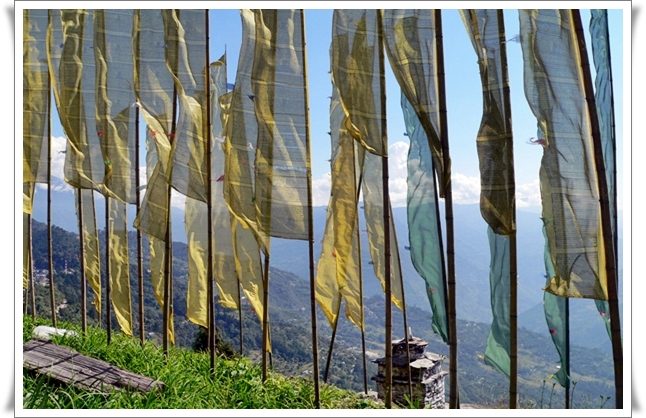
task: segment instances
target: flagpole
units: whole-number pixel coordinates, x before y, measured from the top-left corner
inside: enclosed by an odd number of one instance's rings
[[[386,122],[385,84],[384,73],[383,38],[383,32],[381,16],[379,11],[377,21],[378,29],[379,67],[380,89],[381,93],[380,102],[381,125],[382,139],[382,191],[383,197],[382,204],[384,228],[384,257],[385,303],[385,351],[386,373],[384,385],[385,389],[385,405],[388,410],[392,408],[392,314],[391,242],[390,233],[389,187],[388,182],[389,175],[388,166],[388,146]]]
[[[83,204],[80,189],[77,189],[76,195],[77,195],[78,220],[79,230],[79,257],[80,267],[81,289],[81,311],[82,331],[84,335],[87,335],[87,283],[85,271],[85,266],[84,229]]]
[[[243,320],[242,303],[242,299],[241,286],[238,274],[236,274],[236,279],[238,283],[237,287],[238,293],[238,302],[239,324],[239,331],[240,353],[242,356],[244,347],[243,340]],[[225,93],[229,92],[227,86],[228,82],[228,78],[226,69],[226,65],[227,47],[225,42],[225,51],[224,55],[225,59],[225,70],[224,74],[225,80]],[[236,228],[237,221],[232,224],[232,228]]]
[[[307,182],[308,204],[308,241],[309,255],[310,289],[311,316],[312,326],[312,345],[313,367],[313,374],[315,394],[315,407],[320,409],[320,384],[318,356],[318,344],[317,331],[316,310],[315,287],[314,245],[312,197],[311,151],[309,109],[309,98],[307,86],[307,60],[305,34],[305,15],[304,10],[300,9],[301,21],[301,39],[303,50],[303,86],[306,116],[305,121],[306,127],[307,159],[308,168],[307,173],[308,177]]]
[[[356,218],[355,222],[356,226],[356,235],[357,243],[359,278],[359,295],[361,310],[361,331],[362,349],[364,392],[367,396],[368,392],[367,362],[366,357],[365,330],[363,295],[363,281],[362,274],[361,251],[361,244],[359,222],[359,215],[357,207],[358,206],[359,196],[363,176],[360,172],[355,203]],[[352,148],[353,154],[353,172],[355,185],[357,185],[356,176],[356,165],[355,148],[357,144],[353,139],[353,144]]]
[[[52,235],[51,202],[52,198],[51,191],[51,169],[52,159],[51,150],[52,146],[51,133],[51,115],[47,120],[47,162],[47,180],[48,184],[47,191],[47,229],[48,251],[49,284],[50,292],[50,300],[52,320],[53,327],[56,328],[57,324],[55,299],[54,290],[54,280],[53,251],[52,247],[53,239]],[[51,95],[48,94],[47,104],[48,114],[50,114],[51,104]]]
[[[143,345],[145,341],[144,317],[143,276],[143,260],[142,237],[141,231],[137,228],[136,234],[137,240],[138,292],[139,322],[140,343]],[[135,106],[135,196],[136,200],[135,204],[137,213],[141,210],[140,188],[140,135],[139,131],[140,127],[140,115],[139,106]],[[138,37],[136,47],[136,57],[140,57],[140,46]],[[136,59],[136,71],[139,75],[139,59]],[[139,13],[138,9],[135,13]]]
[[[341,295],[339,291],[339,303],[337,307],[336,315],[333,326],[330,344],[327,357],[325,370],[323,379],[324,383],[327,383],[328,376],[329,370],[332,354],[336,333],[337,330],[338,320],[341,308]]]
[[[406,310],[405,293],[404,288],[403,277],[401,267],[401,262],[399,262],[397,267],[401,281],[402,301],[402,310],[404,330],[404,336],[406,343],[406,352],[407,362],[410,366],[411,363],[410,356],[410,346],[409,344],[410,338],[407,320]],[[412,378],[410,367],[407,368],[409,395],[412,402],[413,397],[413,393]],[[396,235],[394,238],[396,243],[395,248],[398,250]],[[391,211],[390,202],[387,210]]]
[[[106,248],[105,252],[106,290],[106,316],[107,338],[107,344],[111,344],[111,282],[110,278],[111,274],[111,269],[109,256],[110,252],[110,242],[109,238],[110,234],[109,222],[110,224],[109,198],[106,194],[105,199],[105,236]]]
[[[601,142],[598,117],[590,72],[590,68],[581,21],[579,9],[573,9],[571,14],[578,45],[584,88],[591,128],[593,147],[593,152],[597,176],[604,250],[605,255],[608,298],[612,339],[613,360],[615,381],[615,409],[623,409],[623,360],[618,301],[618,279],[616,262],[617,258],[613,246],[614,240],[610,214],[607,180],[605,170],[605,164]]]
[[[517,266],[517,238],[515,204],[515,199],[512,209],[513,229],[509,235],[510,249],[510,313],[510,366],[509,409],[516,409],[518,400],[518,368],[517,364],[518,352],[517,346],[518,334],[517,317],[518,319],[517,304],[518,275]],[[500,59],[502,63],[503,101],[504,110],[506,115],[511,115],[511,110],[509,100],[509,91],[506,44],[500,44]],[[497,13],[497,21],[499,25],[499,33],[504,35],[505,31],[504,18],[502,10],[498,8]],[[513,170],[510,171],[513,179]],[[511,122],[511,116],[509,118]]]
[[[565,365],[566,380],[565,393],[565,409],[571,409],[570,398],[570,329],[569,324],[570,320],[569,307],[569,298],[564,298],[565,302],[564,316],[565,316],[564,330],[565,334],[565,356],[566,360]]]
[[[454,232],[452,198],[452,188],[449,169],[450,165],[445,85],[443,42],[441,10],[435,9],[437,61],[440,126],[440,137],[443,151],[444,179],[443,187],[445,191],[445,210],[447,242],[447,252],[448,296],[449,300],[448,311],[450,358],[450,401],[449,405],[451,409],[459,409],[459,402],[457,364],[457,339],[456,296],[455,267]]]
[[[28,275],[29,275],[27,293],[26,291],[25,298],[24,315],[26,316],[28,311],[27,309],[30,304],[31,299],[31,306],[32,318],[35,319],[35,294],[34,290],[33,269],[33,256],[32,223],[32,218],[31,214],[27,214],[27,236],[30,254],[29,253]]]
[[[262,365],[263,369],[262,376],[262,381],[265,382],[267,377],[267,357],[268,347],[269,331],[268,326],[269,322],[268,315],[268,298],[269,276],[269,259],[268,248],[266,253],[264,252],[263,284],[263,328],[262,355]]]
[[[213,236],[212,213],[212,187],[211,180],[212,162],[211,147],[212,147],[210,130],[211,124],[210,90],[209,63],[210,58],[209,51],[210,44],[209,27],[209,9],[205,9],[206,38],[205,59],[206,63],[205,67],[206,111],[206,125],[203,129],[206,140],[206,186],[207,208],[207,234],[208,238],[207,253],[208,264],[207,265],[207,289],[209,320],[208,319],[209,331],[209,340],[210,362],[211,371],[215,371],[215,353],[216,315],[214,299],[215,295],[213,271]]]

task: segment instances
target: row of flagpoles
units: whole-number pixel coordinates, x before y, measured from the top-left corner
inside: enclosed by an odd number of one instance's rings
[[[392,303],[403,312],[405,341],[409,341],[402,274],[389,197],[384,73],[386,56],[402,90],[401,100],[410,144],[408,167],[408,220],[412,263],[425,281],[433,316],[432,328],[450,347],[450,408],[459,408],[456,296],[451,179],[445,89],[441,10],[334,10],[330,52],[332,91],[330,108],[332,189],[319,263],[314,262],[310,144],[304,14],[302,10],[241,10],[243,38],[234,85],[226,81],[226,54],[216,62],[209,62],[209,10],[24,10],[24,53],[23,99],[25,265],[22,286],[31,290],[31,310],[36,314],[30,256],[31,208],[35,183],[49,183],[51,176],[51,88],[67,141],[64,179],[75,188],[79,226],[83,330],[86,330],[86,280],[94,291],[94,305],[101,314],[101,276],[93,191],[105,196],[105,320],[110,343],[112,309],[123,333],[133,335],[126,217],[127,203],[136,205],[140,340],[144,342],[142,233],[149,237],[151,282],[163,314],[163,350],[174,342],[170,210],[171,188],[186,196],[186,227],[190,264],[187,317],[207,329],[211,368],[215,369],[215,294],[224,308],[240,309],[243,292],[263,325],[263,380],[271,352],[268,302],[271,237],[308,241],[315,404],[320,406],[316,311],[317,302],[333,329],[324,380],[328,373],[342,302],[348,319],[362,331],[364,387],[367,392],[358,202],[362,194],[372,264],[385,292],[386,407],[392,407]],[[622,407],[622,357],[617,298],[616,181],[603,167],[614,166],[614,155],[604,151],[615,141],[606,118],[613,118],[606,12],[594,11],[592,24],[605,28],[605,45],[592,41],[605,54],[594,52],[597,77],[610,77],[610,81],[597,83],[597,94],[605,87],[603,107],[594,96],[578,10],[519,10],[528,102],[537,118],[544,152],[540,178],[546,239],[546,319],[564,366],[556,377],[566,389],[566,408],[570,384],[567,297],[596,298],[612,338],[617,409]],[[517,406],[516,236],[513,153],[504,21],[501,10],[460,10],[477,57],[483,86],[484,113],[476,141],[481,173],[481,213],[487,222],[492,258],[490,274],[493,322],[483,360],[510,378],[509,408]],[[51,238],[51,186],[48,190],[49,285],[52,321],[56,327]],[[139,184],[139,116],[146,122],[146,185]],[[439,220],[439,197],[445,200],[446,254]],[[552,333],[550,318],[559,314],[566,331]],[[568,102],[570,115],[552,112]],[[586,120],[583,126],[565,126],[571,120]],[[573,63],[563,70],[558,61],[566,58]],[[242,352],[242,320],[240,311],[240,343]],[[557,182],[570,174],[567,185]]]

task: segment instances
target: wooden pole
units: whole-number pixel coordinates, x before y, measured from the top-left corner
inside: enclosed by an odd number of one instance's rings
[[[517,249],[516,232],[514,231],[510,238],[510,317],[510,368],[509,409],[517,409],[518,393],[518,373],[517,360],[518,356],[517,351],[517,315],[517,261]]]
[[[266,381],[267,375],[267,357],[269,342],[269,322],[268,313],[269,303],[268,299],[269,277],[269,262],[270,260],[268,252],[264,254],[263,284],[263,323],[262,364],[263,369],[262,376],[262,382]]]
[[[594,158],[598,183],[604,248],[606,263],[606,268],[608,299],[610,314],[610,321],[615,383],[615,409],[623,409],[623,359],[618,300],[618,280],[615,249],[613,246],[614,240],[610,214],[608,190],[603,153],[599,128],[599,123],[590,71],[590,67],[581,20],[579,9],[571,10],[572,21],[575,31],[581,65],[585,96],[587,104],[592,136]]]
[[[206,37],[205,60],[205,72],[206,120],[203,130],[206,141],[206,186],[207,208],[207,235],[208,239],[207,250],[207,276],[208,312],[210,312],[208,324],[210,329],[209,334],[210,338],[209,345],[211,371],[215,370],[216,313],[214,299],[215,295],[213,271],[213,235],[212,212],[212,186],[211,182],[212,170],[212,157],[211,150],[212,144],[210,131],[211,129],[210,82],[209,65],[210,58],[209,53],[210,40],[209,31],[209,10],[205,8]]]
[[[168,212],[165,219],[166,225],[164,259],[164,287],[163,297],[164,301],[163,312],[163,335],[162,342],[164,354],[168,357],[168,347],[170,318],[172,311],[171,305],[172,301],[171,290],[172,292],[172,245],[171,222],[171,208],[170,204],[171,196],[171,187],[167,185]],[[171,134],[169,140],[171,148],[174,140],[176,126],[177,108],[177,89],[174,85],[173,94],[173,105],[171,127]]]
[[[76,189],[78,214],[79,236],[79,257],[80,267],[81,289],[81,311],[82,331],[84,335],[87,335],[87,283],[85,271],[85,263],[84,232],[83,202],[82,200],[81,189]]]
[[[458,379],[457,368],[458,364],[457,341],[456,289],[455,272],[454,227],[453,221],[452,190],[449,168],[450,164],[445,86],[443,43],[441,9],[435,9],[437,65],[440,125],[440,136],[443,153],[444,171],[447,176],[442,186],[445,192],[445,212],[447,235],[447,267],[448,297],[449,301],[447,314],[448,318],[449,328],[450,364],[449,370],[450,382],[450,397],[449,408],[454,409],[459,409]]]
[[[306,136],[308,169],[307,173],[308,177],[307,182],[308,204],[308,243],[309,255],[310,289],[311,316],[312,328],[312,346],[313,368],[313,374],[315,394],[315,407],[320,409],[320,384],[318,354],[317,322],[316,317],[315,282],[314,243],[313,220],[312,194],[311,153],[311,143],[309,113],[309,98],[307,86],[307,60],[305,34],[305,15],[304,10],[300,10],[301,22],[301,41],[303,49],[303,87],[306,116],[305,120],[306,128]]]
[[[564,311],[565,319],[564,327],[565,329],[565,347],[566,369],[565,368],[567,383],[565,387],[565,409],[571,409],[570,398],[570,329],[569,325],[570,321],[569,308],[569,298],[564,298],[565,302],[565,313]]]
[[[515,227],[509,236],[510,248],[510,274],[509,278],[510,282],[510,375],[509,398],[509,409],[516,409],[518,400],[518,368],[517,363],[518,353],[517,346],[518,334],[517,319],[518,315],[517,310],[517,282],[518,278],[517,265],[517,235]],[[509,124],[509,129],[511,132],[511,106],[509,100],[509,89],[506,44],[504,39],[501,38],[500,59],[503,64],[501,68],[503,87],[503,101],[504,111],[508,118],[505,122]],[[499,27],[498,32],[502,38],[505,32],[504,18],[502,9],[497,9],[497,20]],[[516,225],[515,202],[512,211],[512,215],[513,225]],[[515,188],[515,176],[512,168],[510,175]]]
[[[403,277],[401,267],[401,262],[397,265],[400,279],[401,277],[402,303],[402,311],[404,330],[404,336],[406,344],[406,353],[407,363],[410,367],[407,367],[407,372],[409,396],[412,403],[413,397],[413,391],[411,370],[410,366],[411,362],[410,355],[410,337],[409,332],[406,312],[405,293],[404,288]],[[396,244],[395,247],[398,252],[398,245]],[[388,210],[391,210],[389,202]],[[395,244],[397,241],[395,236],[395,238]]]
[[[324,383],[327,383],[330,365],[333,349],[337,328],[341,307],[341,296],[339,292],[339,297],[340,299],[338,304],[337,309],[335,320],[332,328],[332,332],[330,344],[327,357],[325,370],[323,379]]]
[[[51,150],[52,146],[51,133],[51,117],[49,117],[47,121],[47,180],[48,184],[47,191],[47,229],[48,251],[49,286],[50,294],[50,299],[52,322],[53,328],[57,327],[54,280],[53,251],[52,247],[53,239],[52,235],[51,202],[52,198],[51,191],[51,167],[52,157]],[[51,95],[48,94],[47,104],[48,114],[50,114],[51,104]]]
[[[384,269],[385,291],[385,359],[386,373],[384,385],[385,391],[385,405],[388,410],[392,408],[392,303],[392,285],[390,231],[389,190],[388,180],[389,176],[388,163],[388,146],[386,120],[386,111],[383,44],[383,32],[381,16],[381,12],[379,12],[379,19],[377,20],[378,28],[378,34],[380,89],[382,96],[380,100],[381,127],[382,137],[382,148],[383,152],[382,161],[382,181],[383,199],[382,203],[384,230]]]
[[[105,254],[105,269],[106,273],[105,277],[106,287],[106,317],[107,339],[107,344],[111,344],[111,271],[109,253],[110,255],[110,242],[109,238],[110,234],[110,224],[109,197],[105,195],[105,241],[106,245]]]
[[[140,343],[143,345],[145,341],[145,329],[143,285],[143,260],[142,237],[141,231],[138,228],[136,232],[137,246],[138,298]],[[139,107],[135,105],[135,198],[136,210],[138,214],[141,208],[140,189],[140,135],[139,131],[140,127],[140,114]],[[136,56],[139,56],[140,45],[138,40],[136,47]],[[137,66],[136,70],[139,74],[139,61],[137,58],[136,62]],[[139,9],[135,13],[139,14]]]
[[[30,304],[30,299],[33,301],[31,305],[32,318],[36,319],[35,318],[35,294],[34,290],[33,269],[33,261],[32,228],[32,218],[31,214],[27,214],[27,225],[26,238],[28,241],[28,247],[30,252],[29,256],[28,273],[28,285],[27,290],[25,295],[24,310],[23,314],[26,316],[28,312],[28,307]]]

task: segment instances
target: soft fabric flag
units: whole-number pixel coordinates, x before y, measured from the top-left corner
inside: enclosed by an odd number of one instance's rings
[[[168,227],[167,220],[170,212],[169,186],[166,179],[171,169],[171,143],[173,108],[173,91],[174,81],[169,68],[175,68],[175,61],[169,60],[167,54],[168,44],[177,41],[177,27],[173,25],[165,25],[162,14],[173,12],[143,9],[135,11],[135,26],[133,30],[133,51],[136,71],[134,77],[134,84],[136,96],[136,103],[147,126],[146,133],[146,164],[147,182],[143,202],[135,220],[134,226],[149,236],[150,259],[149,263],[150,277],[156,299],[162,311],[164,310],[164,266],[167,261],[165,252]],[[172,315],[169,319],[169,341],[174,344],[174,323]]]
[[[330,128],[332,156],[331,189],[335,191],[330,196],[326,220],[326,228],[323,240],[323,248],[318,264],[316,282],[316,299],[332,325],[336,322],[336,316],[342,295],[346,302],[346,317],[359,328],[363,329],[363,317],[358,227],[358,192],[361,169],[364,157],[363,153],[356,149],[355,141],[344,126],[345,115],[339,101],[338,91],[334,86],[330,107]]]
[[[168,178],[170,185],[182,194],[203,202],[207,202],[206,187],[207,180],[206,171],[206,142],[204,124],[207,109],[206,84],[209,80],[204,70],[209,67],[206,61],[206,15],[204,9],[183,9],[162,12],[166,29],[166,58],[168,63],[172,62],[171,73],[174,79],[179,105],[179,114],[172,147],[172,169]]]
[[[147,173],[148,179],[145,194],[134,224],[137,229],[160,240],[165,240],[168,226],[166,220],[170,209],[168,178],[171,170],[171,144],[170,140],[174,105],[173,98],[174,80],[168,68],[176,68],[176,62],[168,59],[167,51],[168,45],[177,42],[177,25],[164,25],[170,19],[163,19],[163,14],[173,13],[169,11],[141,9],[136,11],[134,33],[133,38],[135,65],[138,70],[135,74],[135,83],[136,103],[147,126],[147,140],[153,140],[155,160],[151,161],[153,148],[149,145],[147,157]]]
[[[163,203],[165,208],[164,217],[168,212],[169,208],[168,193],[168,187],[162,174],[160,174],[160,166],[158,156],[151,130],[147,128],[146,133],[146,144],[147,150],[146,157],[147,167],[146,172],[148,177],[147,182],[148,186],[146,196],[154,196],[159,195],[159,201]],[[159,238],[151,235],[149,238],[149,248],[150,254],[149,265],[151,282],[156,299],[162,312],[164,311],[164,281],[165,263],[167,262],[165,237]],[[172,316],[169,319],[169,341],[174,345],[174,322]],[[148,188],[154,187],[155,181],[158,181],[157,185],[161,188],[158,193],[148,194]],[[165,217],[161,221],[157,221],[158,224],[165,224]],[[168,227],[164,225],[164,230]]]
[[[560,358],[560,369],[553,375],[562,387],[569,387],[570,383],[570,378],[567,373],[568,368],[569,354],[567,351],[567,341],[569,329],[569,319],[566,315],[566,298],[554,295],[548,292],[544,292],[543,305],[548,331]],[[547,280],[549,283],[549,278],[554,277],[554,271],[547,243],[546,227],[544,224],[543,231],[545,238],[544,260]]]
[[[408,174],[407,179],[407,214],[410,246],[406,247],[409,251],[414,268],[426,282],[425,290],[433,313],[432,326],[433,331],[441,336],[444,342],[448,344],[448,322],[446,300],[446,277],[444,265],[443,250],[439,214],[439,206],[431,153],[426,134],[410,103],[402,92],[401,100],[403,113],[410,144],[407,161]]]
[[[29,182],[24,182],[23,185],[23,258],[23,289],[28,289],[29,285],[28,285],[31,275],[32,266],[31,243],[31,237],[27,235],[31,227],[31,221],[32,205],[35,183]]]
[[[591,9],[590,36],[596,74],[595,83],[595,101],[597,109],[608,191],[611,223],[614,238],[615,258],[620,261],[618,253],[617,234],[616,175],[616,142],[614,128],[614,102],[612,82],[612,70],[610,60],[610,47],[608,35],[608,26],[607,9]],[[595,300],[598,311],[605,324],[608,334],[611,339],[610,314],[608,301]]]
[[[47,152],[50,145],[47,126],[50,116],[49,101],[50,89],[46,39],[49,23],[49,10],[23,10],[23,17],[23,189],[23,230],[25,234],[30,226],[35,182],[49,182]],[[31,271],[31,243],[26,236],[23,240],[23,288],[27,289]]]
[[[608,299],[604,239],[601,229],[599,196],[588,111],[584,93],[576,36],[572,23],[570,10],[520,10],[520,35],[524,64],[525,95],[545,137],[540,173],[541,194],[546,232],[555,276],[550,278],[545,290],[556,295],[604,300]]]
[[[52,87],[61,124],[67,138],[67,145],[65,155],[65,181],[74,187],[99,190],[104,196],[116,197],[105,185],[106,164],[102,154],[101,139],[104,128],[96,122],[96,70],[94,44],[94,12],[90,10],[52,10],[52,30],[49,37],[48,58],[53,81]]]
[[[98,233],[96,222],[94,192],[89,189],[81,189],[75,188],[75,201],[77,216],[82,215],[83,223],[81,232],[84,250],[83,254],[84,258],[85,274],[87,282],[93,290],[94,296],[92,302],[99,315],[101,312],[101,290],[101,278],[100,257]],[[81,208],[78,207],[79,197],[81,201]]]
[[[516,277],[510,277],[511,267],[516,263],[511,254],[511,240],[515,240],[516,227],[515,214],[515,188],[513,154],[513,142],[509,85],[505,44],[506,40],[502,10],[498,9],[460,10],[462,19],[477,56],[481,77],[483,97],[483,114],[476,142],[479,160],[481,190],[480,197],[480,209],[482,216],[488,225],[488,232],[491,255],[490,273],[491,304],[493,317],[484,356],[485,363],[510,377],[511,324],[510,320],[511,300],[511,284],[516,282]]]
[[[487,344],[484,355],[485,364],[510,377],[510,305],[509,301],[510,297],[510,237],[496,234],[489,225],[487,231],[491,256],[490,260],[490,284],[491,306],[493,320],[487,340]]]
[[[386,51],[394,73],[402,91],[401,103],[410,144],[407,165],[408,169],[407,188],[407,215],[409,228],[410,254],[414,267],[426,282],[425,288],[433,313],[432,329],[448,343],[448,329],[445,276],[435,177],[437,173],[439,182],[443,185],[444,171],[443,153],[439,137],[439,125],[436,69],[434,43],[435,35],[435,26],[433,10],[384,10],[383,16]],[[440,187],[440,194],[444,195],[444,187]]]
[[[109,238],[110,251],[109,258],[111,274],[107,279],[111,284],[111,297],[115,315],[122,331],[128,335],[132,335],[132,314],[128,254],[128,237],[126,213],[126,204],[117,199],[109,199],[108,203],[109,207]]]
[[[96,123],[106,170],[104,184],[123,202],[131,204],[136,203],[135,178],[135,109],[133,105],[135,101],[135,94],[133,86],[134,62],[131,48],[125,47],[131,45],[134,19],[134,10],[95,10],[94,15],[94,53],[96,69]]]
[[[256,44],[251,76],[251,84],[258,124],[258,137],[255,164],[255,195],[256,217],[259,229],[268,236],[289,239],[309,240],[309,184],[311,176],[311,164],[309,159],[307,98],[307,88],[305,83],[303,17],[303,10],[275,10],[263,9],[254,11],[256,36]],[[268,253],[268,245],[263,249]]]
[[[228,117],[226,125],[225,157],[224,190],[225,199],[232,213],[243,225],[254,233],[261,244],[267,239],[261,235],[257,228],[254,189],[254,169],[258,127],[254,109],[254,101],[247,96],[251,90],[251,75],[253,63],[256,37],[254,12],[247,9],[240,9],[242,25],[242,42],[236,74],[236,82],[230,99]]]
[[[382,157],[387,155],[384,139],[386,135],[385,106],[383,106],[385,78],[379,52],[383,45],[382,34],[379,28],[379,15],[377,10],[337,10],[333,14],[332,56],[332,76],[339,91],[340,102],[346,115],[345,126],[354,139],[366,149],[362,181],[364,204],[364,212],[367,226],[371,257],[375,273],[385,291],[385,255],[384,210],[391,211],[390,204],[384,209],[383,194],[383,172]],[[392,213],[390,219],[391,270],[392,300],[399,309],[403,309],[403,290],[398,250]]]
[[[331,327],[334,327],[337,321],[337,313],[341,303],[341,297],[337,277],[337,269],[336,260],[333,256],[335,250],[334,245],[335,234],[332,211],[328,210],[326,213],[326,222],[322,248],[317,265],[315,284],[316,299],[327,319]]]
[[[235,267],[234,251],[230,212],[224,201],[223,184],[214,174],[224,171],[224,152],[221,143],[212,139],[211,163],[212,192],[211,211],[209,215],[207,204],[189,197],[186,199],[185,224],[188,239],[189,271],[187,303],[187,316],[192,322],[207,327],[208,297],[207,289],[208,237],[208,222],[212,222],[213,238],[212,270],[215,280],[221,306],[232,309],[238,309],[240,305],[238,280]],[[224,56],[210,65],[212,137],[220,136],[222,132],[221,108],[219,104],[219,97],[226,93],[226,62]]]
[[[93,14],[94,20],[94,53],[96,73],[95,81],[96,124],[106,171],[103,182],[117,198],[109,198],[109,253],[110,270],[111,296],[117,320],[123,332],[132,336],[132,316],[127,227],[127,203],[135,204],[135,139],[134,106],[135,96],[133,85],[134,62],[131,49],[122,46],[131,44],[134,16],[134,10],[95,10]]]
[[[49,181],[47,177],[47,153],[49,142],[47,127],[50,116],[49,102],[50,88],[46,36],[48,32],[49,10],[23,10],[23,159],[23,182],[38,182],[45,183]]]
[[[444,178],[448,179],[450,167],[444,167],[442,146],[439,137],[437,83],[435,56],[435,23],[432,9],[389,9],[383,11],[384,38],[386,43],[386,51],[394,74],[402,90],[402,94],[406,97],[414,111],[424,132],[431,151],[434,169],[438,177],[440,197],[444,197],[445,183]]]
[[[379,18],[378,10],[347,10],[335,9],[333,16],[332,51],[332,74],[340,95],[340,101],[345,113],[349,116],[346,122],[346,128],[356,140],[360,142],[366,150],[377,155],[384,155],[388,151],[383,148],[382,118],[386,118],[381,113],[378,102],[385,93],[382,89],[384,74],[379,72],[379,51],[383,47],[381,41],[377,23]]]
[[[476,142],[478,152],[481,184],[480,207],[482,216],[496,234],[510,236],[516,232],[515,209],[515,188],[513,152],[512,120],[507,69],[504,22],[502,10],[479,9],[477,10],[460,10],[461,15],[477,56],[480,69],[483,95],[483,114]]]
[[[262,266],[259,243],[251,229],[245,228],[241,222],[232,212],[226,200],[226,190],[225,175],[223,174],[215,181],[220,183],[215,197],[218,201],[218,205],[225,205],[230,223],[231,239],[234,254],[235,272],[237,282],[258,318],[262,324],[264,311],[263,298],[264,287]],[[213,146],[218,160],[217,170],[227,172],[227,138],[233,92],[228,90],[232,87],[228,82],[225,89],[215,83],[212,89],[212,105],[219,108],[212,110],[212,134],[215,139]],[[215,74],[223,74],[221,66],[216,63],[211,66],[211,80],[216,80]],[[271,354],[271,341],[268,341],[268,350]]]

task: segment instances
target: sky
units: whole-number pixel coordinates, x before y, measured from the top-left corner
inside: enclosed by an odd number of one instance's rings
[[[522,57],[520,44],[511,40],[518,32],[518,11],[512,7],[536,7],[547,8],[582,7],[617,8],[609,11],[609,20],[615,99],[619,208],[630,214],[633,145],[631,141],[630,89],[631,79],[630,56],[639,48],[630,49],[630,41],[637,32],[636,17],[643,21],[644,8],[637,2],[633,6],[632,34],[629,9],[620,10],[631,2],[591,2],[487,2],[487,7],[505,7],[505,24],[508,42],[507,47],[512,107],[515,171],[518,209],[540,213],[538,177],[542,147],[529,144],[529,139],[536,136],[536,122],[526,101],[523,90]],[[201,2],[181,2],[182,8],[205,8],[217,6],[222,9],[211,9],[210,55],[213,62],[227,51],[229,81],[234,80],[241,37],[241,23],[238,8],[261,8],[269,5],[281,8],[306,6],[305,18],[308,68],[314,206],[327,206],[330,182],[328,161],[330,157],[329,120],[329,100],[331,85],[328,72],[331,35],[332,9],[346,7],[359,8],[368,3],[350,2]],[[479,196],[479,173],[475,140],[482,112],[482,92],[476,56],[456,7],[483,7],[480,2],[397,2],[398,6],[410,8],[426,7],[430,4],[443,9],[443,19],[449,142],[452,165],[453,198],[455,204],[477,203]],[[404,206],[406,193],[406,158],[408,146],[399,100],[400,90],[387,62],[387,106],[391,197],[394,206]],[[65,139],[59,123],[53,122],[53,172],[62,178],[63,155],[56,152],[64,148]],[[178,2],[91,2],[94,8],[177,7]],[[15,178],[15,196],[20,196],[21,147],[16,146],[13,165],[8,152],[3,155],[8,161],[0,166]],[[48,8],[52,3],[19,1],[14,4],[5,2],[5,30],[19,29],[13,25],[13,7]],[[21,55],[21,42],[15,43],[15,96],[20,95]],[[17,272],[22,263],[21,252],[16,250],[13,261]],[[15,220],[20,219],[21,201],[14,199]],[[19,123],[19,112],[15,112],[16,130],[16,144],[20,144]],[[56,7],[79,7],[79,2],[56,2]],[[370,2],[373,7],[392,7],[393,2]],[[2,51],[8,56],[13,45],[5,40]],[[582,9],[582,20],[587,29],[589,10]],[[631,265],[629,257],[625,273],[624,277],[631,278]],[[8,35],[5,31],[4,39],[18,39],[19,32]],[[0,399],[0,416],[5,414],[5,402]],[[11,79],[9,70],[5,69],[5,84]],[[630,223],[625,236],[630,241]],[[4,306],[12,306],[10,295]],[[181,199],[175,199],[176,207],[180,207]],[[19,234],[18,222],[13,228]],[[630,328],[630,317],[624,325]],[[635,228],[641,222],[635,218]],[[633,389],[638,383],[633,379]]]
[[[453,200],[455,204],[478,204],[480,188],[478,160],[475,141],[482,113],[482,101],[481,84],[476,55],[457,9],[445,9],[442,14],[444,34],[447,110],[449,143],[452,166]],[[313,206],[326,206],[330,195],[330,166],[329,107],[331,91],[329,54],[333,9],[305,9],[305,23],[310,114],[310,137],[312,161],[313,195]],[[518,209],[540,213],[540,202],[538,178],[542,147],[529,143],[530,138],[536,138],[536,122],[524,96],[523,83],[523,62],[520,44],[512,39],[519,33],[518,9],[508,9],[504,12],[507,43],[514,142],[514,158]],[[406,186],[408,142],[400,104],[400,89],[388,63],[386,63],[387,117],[389,148],[389,169],[391,201],[394,207],[406,206]],[[240,13],[237,9],[210,9],[210,59],[215,62],[226,50],[228,68],[227,77],[230,82],[235,80],[242,28]],[[621,115],[623,106],[623,39],[622,10],[609,10],[609,23],[616,110],[616,114]],[[53,128],[54,144],[53,174],[61,179],[65,154],[57,152],[64,150],[65,138],[59,122],[54,118]],[[618,179],[623,175],[623,124],[619,118],[616,125]],[[618,184],[618,207],[623,208],[623,183]],[[183,207],[183,199],[176,193],[173,202],[178,209]],[[584,27],[589,21],[589,9],[581,10]],[[145,180],[145,167],[140,176]],[[142,167],[146,154],[142,151]]]

